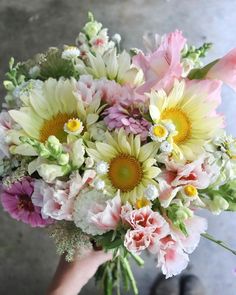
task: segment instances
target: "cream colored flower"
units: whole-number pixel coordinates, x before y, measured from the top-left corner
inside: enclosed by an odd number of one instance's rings
[[[131,66],[131,58],[129,54],[125,51],[117,55],[116,48],[112,48],[106,52],[103,56],[98,53],[95,55],[88,53],[89,64],[87,67],[81,60],[81,64],[77,64],[78,71],[82,74],[91,74],[94,78],[98,79],[104,77],[108,78],[110,80],[114,80],[121,84],[128,83],[133,84],[139,84],[142,80],[142,76],[140,72],[137,68]]]

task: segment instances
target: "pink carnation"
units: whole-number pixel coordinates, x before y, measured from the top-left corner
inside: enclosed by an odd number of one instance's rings
[[[34,191],[34,181],[29,177],[25,177],[25,178],[12,184],[10,187],[4,187],[3,185],[3,190],[1,194],[1,199],[3,207],[10,215],[13,218],[24,223],[29,224],[33,227],[44,227],[53,221],[49,218],[43,218],[41,214],[41,207],[33,204],[32,199],[32,195]]]
[[[170,233],[168,224],[162,216],[157,212],[152,211],[150,207],[147,206],[139,209],[132,210],[132,207],[128,205],[124,205],[122,209],[121,215],[123,222],[127,223],[132,227],[127,232],[125,236],[125,241],[124,243],[127,249],[132,252],[139,252],[147,248],[152,252],[155,252],[158,245],[159,240],[166,236]]]
[[[172,85],[175,78],[180,78],[182,74],[181,57],[181,52],[185,44],[186,40],[182,35],[181,31],[176,31],[169,34],[164,37],[158,49],[154,52],[146,56],[142,53],[140,53],[133,57],[133,62],[136,66],[140,67],[143,71],[145,79],[145,83],[138,88],[137,92],[142,93],[149,92],[152,88],[156,90],[163,89],[168,90]]]

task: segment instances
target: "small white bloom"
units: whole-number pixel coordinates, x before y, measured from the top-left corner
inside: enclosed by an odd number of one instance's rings
[[[155,185],[149,184],[145,190],[144,193],[145,197],[149,200],[152,201],[158,197],[159,193],[157,187]]]
[[[166,121],[164,124],[167,129],[170,133],[172,133],[176,131],[176,128],[174,124],[170,121]]]
[[[113,35],[112,39],[115,43],[119,44],[121,41],[121,35],[117,33]]]
[[[96,172],[101,175],[103,175],[107,173],[109,169],[109,164],[106,162],[103,161],[99,162],[96,166]]]
[[[105,187],[105,182],[104,181],[100,179],[96,179],[93,184],[94,184],[94,187],[98,190],[103,190]]]
[[[166,127],[162,124],[156,124],[151,127],[149,132],[150,136],[151,137],[153,141],[161,142],[165,140],[166,139],[168,135],[168,131]]]
[[[77,47],[73,46],[65,46],[64,51],[62,53],[62,58],[65,59],[69,60],[77,58],[80,54],[80,50]]]
[[[33,77],[33,79],[38,77],[40,73],[40,67],[36,65],[32,67],[31,67],[29,71],[29,74],[32,79]]]
[[[161,152],[168,153],[169,153],[173,150],[173,146],[167,141],[165,141],[161,143],[160,148]]]

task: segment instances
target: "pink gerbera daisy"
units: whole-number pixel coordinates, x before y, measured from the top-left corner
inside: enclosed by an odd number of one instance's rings
[[[31,197],[33,193],[34,189],[34,182],[30,177],[26,177],[20,181],[16,181],[9,187],[3,186],[1,195],[1,199],[4,210],[9,213],[11,217],[19,221],[29,224],[33,227],[44,227],[49,224],[52,223],[52,219],[43,219],[41,213],[41,208],[33,204]]]

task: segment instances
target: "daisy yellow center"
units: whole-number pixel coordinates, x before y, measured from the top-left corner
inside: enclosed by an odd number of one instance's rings
[[[136,208],[139,209],[144,207],[150,205],[150,201],[145,198],[140,198],[142,199],[138,199],[136,202]]]
[[[78,119],[70,119],[66,124],[67,129],[72,132],[75,132],[79,130],[80,129],[82,124],[80,120]]]
[[[49,120],[45,120],[40,130],[40,136],[39,140],[42,142],[45,142],[48,138],[49,136],[53,135],[57,137],[61,142],[65,141],[66,139],[67,134],[64,131],[64,124],[66,123],[72,118],[76,116],[76,114],[71,113],[73,114],[61,113],[59,112],[58,114],[54,116],[50,119]]]
[[[171,120],[175,127],[178,133],[173,138],[175,143],[178,144],[184,143],[190,136],[191,134],[191,123],[186,113],[184,112],[179,108],[171,108],[164,110],[164,111],[161,115],[161,119],[164,120]]]
[[[167,132],[166,128],[164,126],[160,125],[157,125],[153,127],[153,134],[157,137],[161,137],[159,138],[166,136]]]
[[[191,185],[188,185],[184,187],[184,191],[185,193],[188,197],[192,197],[196,196],[197,192],[197,190],[195,186]]]
[[[119,189],[123,192],[129,192],[131,191],[141,182],[143,174],[142,168],[140,162],[134,157],[130,155],[125,154],[121,154],[111,160],[109,167],[108,176],[114,188]]]

